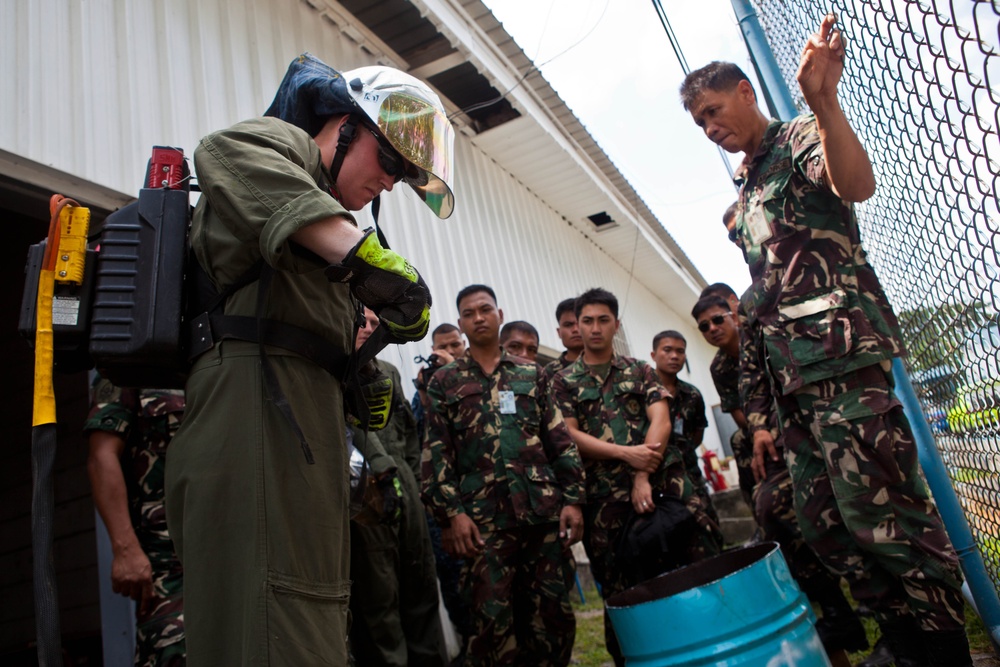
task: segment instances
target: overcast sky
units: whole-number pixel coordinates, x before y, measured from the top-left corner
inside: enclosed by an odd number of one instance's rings
[[[749,285],[749,275],[740,252],[727,239],[720,219],[725,208],[735,200],[736,193],[717,148],[700,131],[679,103],[678,88],[684,76],[651,0],[483,0],[576,115],[709,282],[727,282],[739,293]],[[713,60],[730,60],[750,72],[749,60],[729,0],[661,0],[690,68],[695,69]],[[739,160],[733,155],[729,161],[734,167]]]

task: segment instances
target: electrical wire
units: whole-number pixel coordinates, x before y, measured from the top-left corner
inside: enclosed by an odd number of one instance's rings
[[[651,0],[680,66],[685,77],[690,73],[690,69],[683,52],[678,39],[675,34],[660,0]],[[725,151],[718,145],[717,149],[731,181],[734,177],[734,172]]]
[[[688,64],[675,34],[663,8],[660,0],[652,0],[654,6],[671,45],[679,62],[685,76],[690,73],[690,68]]]
[[[453,120],[456,116],[489,107],[502,101],[525,81],[527,77],[536,72],[540,72],[540,68],[553,62],[578,46],[590,36],[602,22],[610,4],[610,0],[606,0],[603,10],[595,23],[582,37],[565,49],[547,60],[532,67],[528,72],[523,75],[504,93],[490,100],[483,101],[458,110],[449,116],[449,120]],[[542,40],[548,25],[548,17],[539,40],[538,52],[540,52]],[[550,15],[551,9],[554,5],[550,5]]]
[[[630,267],[628,272],[629,276],[629,281],[626,289],[625,298],[623,299],[621,311],[625,313],[628,303],[632,284],[634,280],[634,267],[637,254],[639,235],[639,227],[637,223],[635,226],[635,235]]]

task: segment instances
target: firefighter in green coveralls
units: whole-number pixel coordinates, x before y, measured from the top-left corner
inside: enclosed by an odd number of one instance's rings
[[[428,327],[430,295],[422,279],[403,257],[382,247],[374,234],[358,229],[352,214],[404,179],[439,218],[449,216],[455,204],[451,189],[453,132],[438,96],[421,82],[391,67],[367,67],[341,74],[306,53],[293,61],[266,116],[245,121],[203,138],[193,155],[202,193],[194,215],[190,241],[199,267],[223,299],[219,309],[209,309],[210,347],[195,360],[187,382],[188,413],[172,444],[167,480],[168,523],[185,570],[188,659],[191,665],[346,665],[349,591],[349,492],[343,378],[358,358],[373,355],[382,345],[422,339]],[[381,324],[357,356],[351,358],[361,302],[378,314]]]

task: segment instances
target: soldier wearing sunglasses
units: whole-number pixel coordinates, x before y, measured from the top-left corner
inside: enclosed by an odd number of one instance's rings
[[[783,459],[768,460],[766,469],[758,476],[753,469],[752,439],[739,394],[739,357],[741,350],[741,329],[737,315],[732,309],[736,294],[727,284],[716,283],[705,289],[691,312],[706,341],[719,349],[711,364],[711,374],[720,398],[722,409],[733,417],[739,427],[731,441],[739,472],[740,487],[765,539],[778,542],[793,575],[810,600],[819,605],[822,616],[816,626],[825,649],[831,657],[845,651],[860,651],[868,647],[865,630],[841,591],[839,578],[832,575],[821,563],[815,553],[804,541],[794,509],[791,477]],[[772,410],[770,436],[778,440],[777,424]]]
[[[711,293],[707,287],[692,312],[698,328],[707,342],[718,349],[709,369],[721,401],[721,409],[731,415],[739,428],[732,436],[731,444],[739,475],[739,485],[745,501],[751,508],[754,482],[751,466],[752,458],[752,445],[747,436],[747,425],[739,399],[738,389],[739,369],[739,331],[735,317],[727,300],[719,293]]]

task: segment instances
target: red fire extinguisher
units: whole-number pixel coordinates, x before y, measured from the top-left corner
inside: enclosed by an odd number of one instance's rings
[[[728,488],[724,478],[721,472],[721,465],[716,453],[705,446],[704,454],[702,455],[704,468],[705,476],[715,492],[725,490]]]

